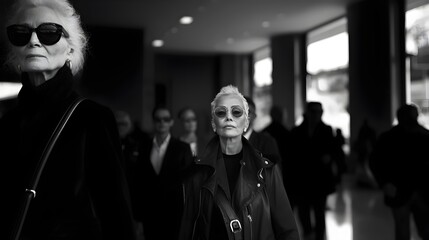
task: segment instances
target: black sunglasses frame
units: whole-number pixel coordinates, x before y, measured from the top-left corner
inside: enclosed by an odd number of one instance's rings
[[[53,45],[57,43],[61,38],[64,34],[65,39],[69,37],[68,32],[61,25],[54,23],[48,22],[40,24],[37,28],[33,28],[27,25],[21,24],[17,24],[11,25],[7,27],[7,33],[10,43],[15,46],[25,46],[30,40],[33,32],[35,32],[40,42],[45,45]],[[55,29],[42,29],[46,26],[55,27]]]

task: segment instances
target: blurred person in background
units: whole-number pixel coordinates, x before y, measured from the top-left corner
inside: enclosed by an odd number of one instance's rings
[[[291,190],[294,198],[292,202],[297,211],[303,229],[304,239],[310,239],[314,237],[317,240],[324,240],[326,229],[325,219],[326,203],[328,195],[335,192],[338,184],[339,174],[338,169],[340,169],[337,157],[337,148],[332,127],[326,124],[322,121],[323,109],[321,102],[307,102],[304,114],[304,119],[302,123],[291,130],[292,144],[291,150],[292,154],[289,163],[294,172],[293,178],[295,179],[294,184]]]
[[[139,161],[143,161],[142,157],[146,148],[150,145],[151,137],[145,132],[144,132],[133,122],[129,113],[125,111],[120,110],[116,110],[114,113],[117,122],[119,134],[121,140],[121,144],[123,156],[123,162],[125,173],[127,178],[128,184],[130,190],[132,206],[135,208],[137,204],[135,195],[138,190],[138,184],[136,180],[138,172],[136,171],[137,167]],[[143,232],[143,227],[141,222],[136,222],[136,231],[138,239],[144,239]]]
[[[201,136],[198,132],[198,121],[197,116],[195,112],[192,108],[188,107],[183,107],[178,113],[178,117],[183,127],[184,132],[179,136],[179,139],[189,144],[194,157],[202,153],[207,142],[205,136]]]
[[[397,111],[398,124],[380,135],[374,148],[369,160],[369,165],[379,186],[383,191],[386,205],[390,207],[392,211],[395,227],[395,240],[407,240],[411,239],[410,225],[410,219],[413,215],[418,234],[423,240],[429,239],[429,190],[428,186],[429,180],[429,160],[427,151],[429,144],[429,131],[418,123],[418,109],[415,105],[407,104],[400,107]]]
[[[247,102],[249,107],[249,126],[246,130],[243,136],[258,150],[266,157],[275,163],[281,164],[282,160],[277,144],[276,140],[268,133],[263,131],[257,133],[253,128],[254,121],[257,116],[256,113],[256,106],[253,100],[249,97],[245,96]]]
[[[79,16],[68,0],[17,0],[11,8],[6,30],[9,42],[8,62],[20,75],[23,86],[18,94],[19,104],[15,109],[11,110],[0,120],[0,151],[2,155],[2,169],[0,184],[2,191],[1,219],[3,224],[0,239],[9,239],[23,200],[25,190],[29,187],[39,161],[55,128],[66,111],[79,97],[74,88],[74,77],[83,67],[87,38],[82,28]],[[32,188],[34,198],[31,202],[21,233],[21,239],[81,239],[135,239],[135,233],[125,176],[121,165],[122,159],[119,136],[114,116],[111,110],[91,100],[85,100],[78,106],[65,126],[50,154],[40,178],[37,190]]]
[[[143,161],[139,161],[136,167],[136,179],[132,182],[136,182],[136,190],[133,195],[135,204],[135,215],[137,220],[143,223],[143,227],[145,240],[164,239],[168,239],[173,240],[178,238],[179,227],[183,208],[182,173],[192,162],[193,158],[189,145],[175,137],[171,133],[171,129],[174,123],[170,110],[164,106],[156,106],[152,113],[152,117],[154,124],[154,134],[152,139],[141,155]]]

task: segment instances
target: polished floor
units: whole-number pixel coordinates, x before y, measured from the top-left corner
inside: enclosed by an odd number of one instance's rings
[[[384,205],[382,192],[369,184],[362,184],[357,177],[349,174],[344,177],[342,187],[339,192],[330,195],[328,199],[326,216],[327,240],[394,240],[393,225],[393,221],[390,210]],[[411,240],[422,240],[416,235],[415,225],[411,224],[412,232]],[[304,240],[308,239],[300,238]]]

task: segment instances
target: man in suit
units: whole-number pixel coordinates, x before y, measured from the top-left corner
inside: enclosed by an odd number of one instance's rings
[[[136,167],[137,174],[135,182],[137,191],[132,195],[136,198],[134,207],[136,220],[142,222],[145,240],[160,239],[176,239],[178,234],[179,225],[183,207],[183,197],[181,189],[181,173],[192,161],[192,154],[189,144],[181,141],[171,135],[170,130],[174,123],[170,110],[165,107],[161,106],[154,109],[152,115],[154,123],[154,135],[153,139],[143,152],[142,157]]]

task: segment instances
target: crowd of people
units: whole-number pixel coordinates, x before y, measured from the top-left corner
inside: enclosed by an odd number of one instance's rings
[[[68,0],[18,0],[12,8],[6,29],[10,47],[7,61],[20,75],[23,86],[18,97],[19,105],[0,118],[0,150],[3,162],[0,186],[2,190],[1,220],[5,224],[0,233],[0,239],[122,239],[154,240],[159,239],[258,239],[271,240],[326,239],[325,218],[327,196],[337,191],[347,170],[345,153],[342,148],[345,142],[341,132],[322,121],[323,107],[320,102],[307,102],[302,123],[288,130],[283,124],[281,112],[275,105],[271,110],[271,123],[262,131],[255,131],[252,124],[257,116],[256,106],[251,97],[243,95],[237,87],[230,85],[222,87],[210,104],[212,135],[198,135],[198,115],[192,107],[184,107],[175,115],[167,105],[155,104],[152,114],[153,132],[143,132],[128,112],[111,109],[91,100],[82,98],[74,89],[73,80],[84,65],[87,38],[82,28],[79,16]],[[429,131],[417,123],[418,109],[412,105],[403,105],[397,112],[399,124],[376,139],[372,134],[371,147],[360,155],[362,163],[373,173],[379,187],[383,189],[387,206],[391,207],[395,222],[396,240],[409,239],[410,231],[409,227],[410,215],[414,217],[419,233],[423,239],[429,239],[429,195],[427,186],[429,163],[424,149],[429,143]],[[183,125],[183,133],[175,136],[171,130],[176,121]]]

